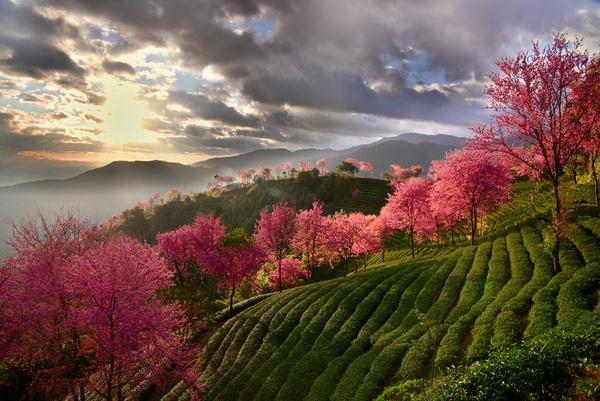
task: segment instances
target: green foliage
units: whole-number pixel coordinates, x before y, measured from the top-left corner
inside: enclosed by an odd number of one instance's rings
[[[358,170],[358,169],[353,163],[346,161],[342,161],[336,166],[336,170],[340,173],[345,174],[352,176],[354,176]]]
[[[301,172],[294,178],[271,181],[259,180],[253,184],[244,186],[234,185],[214,192],[194,194],[176,198],[145,211],[138,207],[124,211],[119,229],[133,238],[155,244],[157,234],[175,229],[185,224],[191,223],[198,213],[211,214],[221,217],[223,223],[230,229],[238,227],[243,228],[248,234],[252,231],[262,209],[277,202],[285,202],[297,209],[309,208],[314,200],[321,200],[325,205],[325,213],[329,214],[342,209],[349,212],[358,211],[368,214],[377,213],[385,203],[387,194],[392,190],[386,181],[377,179],[342,176],[333,174],[321,177],[313,172]],[[352,198],[353,189],[359,189],[360,194],[359,198]]]
[[[439,380],[431,390],[424,392],[415,399],[431,401],[487,401],[491,400],[540,401],[562,400],[573,394],[574,386],[578,380],[577,371],[583,362],[600,361],[600,332],[597,322],[585,330],[575,332],[551,331],[545,335],[519,344],[509,349],[493,353],[488,360],[476,363],[467,368],[461,368],[451,371],[449,375]],[[600,395],[597,391],[592,396]]]

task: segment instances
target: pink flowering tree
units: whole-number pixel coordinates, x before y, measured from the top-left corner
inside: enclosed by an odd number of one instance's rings
[[[324,159],[320,159],[316,161],[316,166],[319,170],[319,174],[320,176],[324,176],[328,174],[329,172],[329,171],[326,167],[326,160]]]
[[[268,272],[268,286],[273,291],[281,290],[281,288],[291,288],[297,286],[300,281],[307,278],[307,271],[302,268],[302,264],[300,260],[291,258],[283,258],[280,264],[281,266],[280,272],[276,269]]]
[[[268,260],[267,254],[257,245],[253,243],[252,239],[241,229],[236,229],[221,238],[216,252],[210,253],[205,260],[204,265],[206,271],[218,277],[223,288],[229,289],[229,302],[230,312],[233,316],[233,303],[237,287],[246,281],[255,278],[256,274],[264,263]]]
[[[367,256],[381,249],[383,245],[383,237],[380,228],[377,216],[371,215],[363,215],[360,213],[353,213],[353,215],[358,215],[356,220],[360,222],[360,228],[355,235],[352,247],[352,253],[354,257],[362,258],[363,262],[363,267],[366,268],[367,264]]]
[[[165,193],[165,198],[170,201],[172,200],[179,199],[180,199],[181,195],[181,191],[178,188],[174,187]]]
[[[12,243],[14,252],[0,271],[2,318],[0,322],[0,355],[4,366],[23,372],[32,379],[28,395],[45,399],[62,399],[67,395],[82,401],[92,391],[106,400],[122,399],[124,386],[134,387],[146,380],[157,382],[175,376],[188,382],[195,391],[195,376],[190,368],[192,359],[178,330],[182,322],[177,306],[165,306],[157,299],[157,291],[170,285],[170,274],[156,253],[148,246],[98,228],[71,214],[51,220],[43,218],[16,226]]]
[[[295,210],[284,203],[274,204],[270,213],[267,207],[262,210],[254,231],[254,239],[256,243],[269,253],[272,259],[276,264],[279,276],[279,291],[283,290],[283,280],[282,261],[285,256],[290,250],[290,244],[295,232],[295,226],[296,214]]]
[[[157,238],[159,251],[166,257],[169,267],[174,273],[175,282],[185,287],[191,273],[190,269],[202,269],[202,267],[213,255],[217,250],[221,239],[225,234],[225,228],[222,224],[219,218],[199,214],[192,224],[182,226],[175,230],[159,234]]]
[[[503,160],[491,157],[488,153],[472,149],[464,150],[456,150],[447,154],[444,160],[432,162],[432,175],[435,181],[433,199],[437,200],[435,208],[442,214],[453,214],[457,219],[465,218],[469,220],[471,231],[471,240],[474,245],[479,220],[482,215],[496,209],[498,205],[509,200],[509,185],[512,179],[509,168]]]
[[[315,167],[315,165],[309,162],[303,161],[299,161],[297,170],[300,172],[308,172],[312,171]]]
[[[92,356],[90,364],[86,369],[90,374],[85,386],[108,401],[122,399],[125,387],[135,388],[144,381],[164,382],[169,377],[184,378],[195,389],[195,376],[191,369],[192,355],[186,351],[185,338],[178,333],[183,324],[181,309],[174,305],[164,305],[157,299],[157,293],[171,285],[171,275],[156,252],[147,246],[133,240],[122,237],[109,242],[94,246],[70,260],[67,278],[76,301],[72,317],[79,332],[83,334],[81,355]]]
[[[433,219],[430,204],[430,195],[432,184],[429,180],[413,177],[402,183],[398,183],[394,184],[395,190],[388,198],[388,202],[383,208],[381,212],[393,228],[405,231],[409,236],[412,256],[414,259],[415,251],[416,236],[421,236],[426,237],[432,234],[435,230],[435,223]]]
[[[369,228],[373,231],[373,235],[380,239],[380,244],[381,256],[382,262],[385,262],[385,249],[386,241],[393,237],[397,230],[394,227],[387,210],[382,210],[382,211],[371,224]]]
[[[411,177],[416,177],[411,169],[405,168],[397,164],[390,164],[390,175],[392,176],[392,180],[398,182],[403,182],[407,180]]]
[[[268,168],[263,166],[260,166],[260,167],[256,173],[255,179],[260,179],[268,181],[273,180],[274,178],[271,173],[271,169]]]
[[[31,385],[27,390],[30,396],[50,399],[61,398],[68,394],[78,395],[87,378],[85,370],[90,358],[82,358],[82,331],[72,312],[72,284],[69,279],[69,259],[84,252],[92,243],[108,240],[106,233],[98,230],[89,222],[78,218],[75,214],[69,213],[51,218],[40,216],[35,220],[23,222],[13,226],[13,236],[9,243],[12,248],[11,258],[7,259],[0,270],[1,289],[0,294],[1,317],[0,322],[0,356],[3,365],[31,377]]]
[[[593,92],[581,92],[582,96],[575,103],[574,89],[584,82],[590,58],[587,52],[581,50],[580,42],[571,43],[565,34],[556,34],[552,43],[543,48],[534,42],[532,51],[520,51],[515,57],[503,59],[498,65],[500,72],[488,75],[492,83],[484,90],[491,100],[489,106],[492,112],[493,123],[474,127],[475,146],[488,151],[502,153],[511,157],[515,164],[521,164],[551,182],[554,190],[554,232],[557,243],[561,239],[562,203],[560,187],[560,177],[592,132],[592,121],[581,116],[577,104],[586,104],[592,101]],[[554,250],[555,268],[558,268],[558,243]]]
[[[248,183],[252,182],[255,172],[256,174],[256,169],[249,168],[247,169],[241,170],[237,172],[238,177],[239,177],[242,184],[248,184]]]
[[[372,173],[373,169],[373,165],[371,163],[364,161],[360,161],[359,164],[359,171],[363,172],[365,176],[368,174]]]
[[[302,256],[309,270],[309,279],[316,268],[316,267],[324,263],[329,255],[327,246],[331,229],[330,222],[323,214],[323,205],[318,202],[314,202],[311,209],[300,211],[296,217],[296,230],[291,242],[291,246],[293,251]]]

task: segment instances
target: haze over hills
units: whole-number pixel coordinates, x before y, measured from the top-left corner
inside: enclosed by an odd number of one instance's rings
[[[213,158],[190,165],[160,161],[116,161],[105,166],[87,171],[67,179],[53,179],[29,182],[0,188],[0,258],[6,254],[5,242],[10,235],[10,223],[38,213],[46,214],[65,209],[77,209],[91,218],[100,221],[110,218],[119,212],[134,205],[137,201],[147,199],[154,193],[163,194],[175,186],[183,192],[203,192],[207,184],[217,174],[234,174],[238,169],[263,166],[270,167],[286,161],[296,163],[301,160],[312,162],[318,159],[326,159],[328,169],[333,170],[340,161],[350,157],[370,161],[374,166],[374,176],[378,176],[393,163],[404,165],[420,164],[426,168],[432,160],[441,158],[448,150],[460,146],[463,139],[448,135],[437,135],[431,136],[411,133],[383,139],[372,143],[341,150],[321,149],[302,149],[294,152],[284,149],[264,149],[230,157]]]

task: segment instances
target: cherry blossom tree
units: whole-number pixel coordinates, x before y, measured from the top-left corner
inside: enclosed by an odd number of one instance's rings
[[[399,182],[403,182],[407,180],[412,177],[416,177],[421,174],[422,170],[421,165],[414,165],[409,168],[405,168],[399,165],[395,164],[391,164],[389,169],[390,173],[393,178],[393,181]]]
[[[385,262],[385,244],[386,240],[392,237],[397,231],[391,221],[385,210],[382,211],[371,224],[370,228],[375,236],[380,240],[380,245],[382,262]]]
[[[68,278],[69,258],[84,252],[91,244],[108,240],[109,233],[92,225],[89,221],[80,218],[73,212],[51,218],[39,215],[36,219],[13,226],[13,236],[9,243],[13,249],[11,255],[0,270],[1,289],[0,302],[1,311],[0,328],[0,356],[4,365],[31,377],[31,384],[28,389],[30,395],[45,398],[60,398],[70,393],[77,397],[86,377],[84,370],[89,360],[81,351],[83,334],[72,312],[73,285]]]
[[[179,199],[181,196],[181,192],[178,188],[174,187],[165,193],[165,198],[170,201],[172,200]]]
[[[217,250],[221,239],[225,234],[225,228],[222,224],[219,218],[199,214],[192,224],[182,226],[175,230],[159,234],[157,238],[159,251],[167,258],[168,265],[174,272],[174,279],[179,284],[185,286],[191,269],[202,269],[202,267],[213,255]]]
[[[230,289],[229,302],[230,312],[233,316],[233,301],[235,296],[236,288],[246,280],[253,278],[260,269],[262,264],[268,260],[267,254],[257,245],[253,243],[251,238],[245,233],[243,229],[236,229],[221,238],[218,247],[217,252],[211,252],[205,259],[204,266],[206,271],[218,277],[222,287]]]
[[[299,282],[299,280],[307,278],[307,271],[302,268],[301,260],[290,258],[284,258],[281,262],[280,274],[277,269],[273,270],[268,273],[268,286],[272,291],[281,290],[281,288],[291,288],[297,286]]]
[[[195,383],[195,378],[191,370],[191,355],[185,352],[185,339],[177,331],[183,324],[181,309],[174,305],[164,305],[157,299],[157,292],[171,286],[171,275],[156,252],[146,245],[124,237],[93,246],[70,260],[67,277],[76,300],[72,318],[83,336],[81,355],[93,355],[86,370],[90,373],[85,385],[107,401],[122,400],[125,386],[134,388],[146,380],[158,382],[167,376],[187,379],[189,385]]]
[[[241,170],[237,172],[238,177],[239,177],[242,184],[248,184],[248,183],[252,182],[253,177],[256,172],[256,170],[252,168],[248,168],[248,169]]]
[[[433,199],[437,200],[434,208],[439,215],[449,214],[459,219],[464,218],[469,220],[471,228],[471,240],[474,245],[479,219],[482,215],[496,209],[499,204],[508,200],[509,196],[509,185],[512,179],[508,165],[501,159],[491,157],[489,153],[473,149],[456,150],[447,154],[444,160],[432,162],[432,176],[434,180]]]
[[[414,259],[416,236],[427,236],[435,231],[435,223],[433,219],[430,204],[430,194],[432,185],[431,181],[425,179],[413,177],[402,183],[394,183],[395,190],[388,198],[388,202],[382,209],[381,213],[387,220],[391,227],[405,231],[409,235],[411,248],[411,254]]]
[[[524,165],[552,183],[554,191],[554,233],[558,242],[561,236],[562,204],[560,186],[560,177],[581,146],[591,134],[590,120],[584,118],[578,113],[573,91],[584,80],[590,58],[586,51],[582,51],[580,41],[570,42],[564,33],[555,34],[552,44],[542,48],[534,42],[532,51],[520,51],[516,57],[504,59],[497,64],[501,72],[489,74],[491,84],[484,91],[491,99],[489,107],[492,111],[493,124],[474,127],[475,141],[477,148],[508,155],[516,162]],[[579,92],[583,95],[578,100],[580,104],[586,104],[591,101],[592,93]],[[556,269],[558,261],[557,245],[554,257]]]
[[[270,213],[268,208],[262,209],[259,219],[256,224],[254,235],[255,242],[270,254],[276,264],[279,276],[279,291],[281,292],[283,288],[283,282],[282,261],[284,257],[290,250],[290,243],[294,235],[296,214],[295,210],[284,203],[274,204]]]
[[[320,176],[324,176],[328,174],[329,172],[329,171],[326,167],[326,160],[324,159],[320,159],[316,161],[316,165],[319,170],[319,174]]]
[[[356,219],[360,222],[360,228],[355,235],[352,247],[352,254],[356,257],[362,257],[364,269],[366,267],[366,260],[368,255],[377,251],[382,248],[383,237],[381,232],[377,216],[371,215],[363,215],[360,213],[352,213],[360,216]]]
[[[331,229],[330,221],[323,215],[323,204],[318,202],[314,202],[311,209],[300,211],[296,217],[296,230],[291,243],[292,250],[303,257],[309,269],[309,278],[311,278],[315,268],[326,261],[328,254],[328,250],[327,246]]]
[[[359,171],[363,172],[366,175],[372,173],[373,169],[373,165],[371,163],[364,161],[360,161],[359,164]]]
[[[261,165],[259,169],[256,173],[255,179],[259,179],[266,180],[266,181],[273,180],[274,178],[271,173],[270,169]]]
[[[315,167],[315,165],[309,162],[303,161],[299,161],[298,164],[298,171],[301,172],[308,172],[312,171]]]

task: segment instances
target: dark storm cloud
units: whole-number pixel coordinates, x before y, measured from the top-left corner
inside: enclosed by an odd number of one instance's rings
[[[124,62],[114,61],[105,60],[102,65],[105,71],[110,74],[115,74],[124,73],[132,75],[135,75],[136,73],[135,69],[129,64]]]
[[[0,25],[2,29],[0,36],[0,50],[4,49],[4,53],[0,52],[0,69],[9,74],[27,76],[37,79],[46,78],[55,73],[70,74],[81,79],[85,71],[64,51],[54,45],[52,41],[58,38],[76,37],[78,29],[60,19],[50,19],[25,6],[18,6],[7,0],[0,0]]]
[[[45,43],[41,43],[34,39],[29,39],[17,38],[0,35],[0,44],[10,49],[10,56],[0,59],[0,69],[10,74],[27,76],[38,79],[42,79],[47,77],[52,73],[67,73],[72,74],[77,77],[82,77],[85,71],[80,67],[63,51],[51,45]]]
[[[77,65],[74,54],[67,54],[59,39],[70,38],[99,57],[104,71],[113,74],[136,72],[131,65],[112,59],[147,45],[167,48],[174,69],[185,68],[187,74],[199,77],[207,66],[224,76],[225,80],[200,86],[191,93],[189,83],[180,86],[177,80],[170,89],[168,99],[147,101],[158,117],[144,121],[144,126],[166,136],[170,144],[183,151],[238,152],[274,144],[330,143],[328,137],[342,144],[344,130],[347,136],[392,135],[396,133],[389,120],[465,127],[484,117],[482,89],[485,74],[493,68],[496,60],[526,46],[535,38],[545,39],[551,32],[579,25],[584,32],[594,32],[599,14],[581,12],[585,7],[597,10],[599,5],[588,0],[512,0],[501,2],[486,0],[208,0],[199,1],[179,0],[33,0],[31,8],[0,0],[0,22],[18,34],[6,36],[0,50],[0,68],[7,72],[41,79],[51,77],[54,83],[81,91],[85,96],[77,101],[100,105],[106,100],[102,95],[92,91],[86,81],[86,71],[96,71],[98,66]],[[61,19],[52,19],[39,12],[46,4],[75,16],[92,16],[101,29],[83,25],[76,29]],[[225,103],[234,96],[237,104],[251,107],[255,115],[248,115]],[[209,120],[224,127],[210,130],[188,120]],[[167,107],[173,102],[189,109],[190,114]],[[137,72],[142,78],[153,69],[140,66]]]
[[[14,116],[9,113],[0,113],[0,153],[15,154],[22,151],[45,151],[68,152],[98,152],[103,150],[104,146],[102,142],[96,141],[89,138],[80,138],[68,135],[58,132],[44,132],[35,127],[29,127],[19,131],[14,126]]]
[[[267,147],[258,137],[239,135],[234,131],[228,132],[220,129],[212,128],[207,128],[194,125],[189,125],[184,128],[183,135],[168,137],[165,141],[180,151],[196,153],[200,152],[208,154],[222,154],[231,153],[233,154],[247,152],[255,149]]]
[[[221,101],[217,100],[212,100],[201,94],[195,94],[179,91],[172,91],[169,96],[169,101],[183,106],[189,109],[194,116],[208,120],[216,120],[228,125],[248,127],[257,127],[261,121],[256,117],[243,115],[233,108],[228,106]]]

